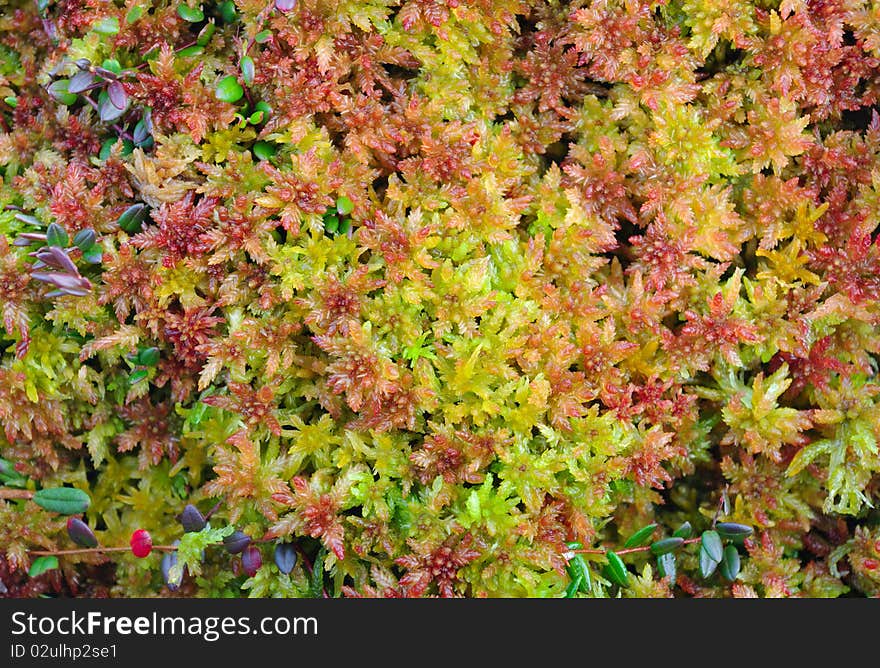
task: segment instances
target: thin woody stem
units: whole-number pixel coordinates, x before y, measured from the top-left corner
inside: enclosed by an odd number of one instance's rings
[[[650,545],[649,545],[618,550],[614,550],[599,548],[592,548],[569,550],[570,553],[583,554],[589,554],[602,555],[606,554],[610,551],[614,551],[617,555],[622,555],[650,551]],[[700,542],[701,538],[698,537],[685,540],[681,545],[688,545]]]
[[[29,550],[28,554],[32,556],[60,556],[85,554],[108,553],[129,552],[131,547],[98,547],[96,548],[87,548],[63,550]],[[179,547],[167,545],[165,546],[153,546],[152,551],[169,552],[177,551]]]
[[[34,491],[20,489],[0,488],[0,499],[31,499],[34,495]]]

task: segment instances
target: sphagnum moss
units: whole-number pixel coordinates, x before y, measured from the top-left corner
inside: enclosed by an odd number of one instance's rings
[[[0,423],[0,580],[11,595],[406,596],[827,596],[880,593],[880,530],[871,509],[880,494],[878,346],[880,117],[876,116],[880,21],[867,0],[830,3],[727,0],[440,1],[424,0],[73,3],[0,1]],[[60,490],[82,489],[90,503],[70,514],[79,536],[94,532],[98,547],[73,549],[60,510],[36,504]]]

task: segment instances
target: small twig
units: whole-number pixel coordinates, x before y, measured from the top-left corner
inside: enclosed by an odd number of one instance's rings
[[[205,521],[208,521],[213,514],[217,512],[222,505],[222,501],[218,501],[204,516]]]
[[[622,555],[648,551],[650,550],[650,545],[643,546],[618,550],[614,550],[599,548],[592,548],[569,550],[566,553],[603,555],[610,551],[614,551],[617,555]],[[685,540],[681,545],[688,545],[700,542],[701,538],[698,537]]]
[[[5,488],[0,488],[0,499],[30,499],[34,496],[34,492],[29,490]]]
[[[110,553],[127,552],[131,551],[131,547],[99,547],[95,548],[86,548],[63,550],[29,550],[28,554],[32,556],[58,556],[101,553]],[[167,546],[153,546],[152,551],[169,552],[177,551],[178,547],[169,545]]]

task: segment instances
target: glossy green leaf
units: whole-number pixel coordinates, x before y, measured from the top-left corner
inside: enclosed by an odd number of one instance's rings
[[[92,30],[100,34],[109,35],[116,35],[119,31],[119,19],[114,16],[106,17],[100,20],[92,26]]]
[[[80,250],[86,251],[94,245],[96,241],[96,235],[93,229],[89,228],[81,230],[74,235],[73,242]]]
[[[199,33],[196,41],[197,45],[202,46],[207,45],[216,30],[216,25],[212,22],[208,22],[202,29]]]
[[[741,559],[736,547],[732,544],[725,547],[722,560],[719,567],[719,571],[724,578],[730,582],[735,581],[740,573],[741,565]]]
[[[673,537],[679,537],[685,540],[689,538],[693,535],[693,529],[691,523],[686,521],[678,527],[673,533]]]
[[[263,43],[267,41],[271,38],[272,34],[270,30],[263,30],[255,35],[254,39],[258,43]]]
[[[354,209],[354,205],[351,199],[346,196],[340,196],[336,201],[336,206],[337,210],[341,215],[346,216],[351,214]]]
[[[186,58],[199,56],[204,53],[204,47],[200,45],[192,45],[182,49],[176,53],[181,57]]]
[[[88,508],[91,501],[89,496],[85,491],[71,487],[58,487],[39,490],[33,495],[33,501],[42,508],[59,514],[70,515],[83,514]]]
[[[719,535],[714,531],[705,531],[702,535],[699,557],[700,573],[705,578],[710,577],[715,571],[723,557],[723,547]]]
[[[608,563],[606,572],[610,580],[614,583],[622,587],[629,587],[629,575],[626,567],[619,555],[612,551],[608,551],[606,555]]]
[[[591,589],[591,578],[588,565],[581,554],[575,554],[569,560],[567,564],[567,571],[572,581],[577,579],[580,583],[580,586],[585,593],[589,593]]]
[[[103,253],[100,247],[94,246],[85,251],[84,251],[82,256],[84,261],[90,264],[100,264],[103,259]]]
[[[143,16],[144,10],[145,9],[141,6],[138,5],[131,8],[127,13],[125,19],[127,24],[133,24]]]
[[[679,537],[667,537],[659,540],[651,544],[650,549],[654,555],[659,556],[669,553],[681,547],[684,542],[684,539]]]
[[[658,556],[657,561],[657,569],[660,576],[668,578],[673,584],[676,580],[677,571],[676,566],[676,555],[670,552]]]
[[[707,531],[704,531],[701,537],[701,547],[706,550],[709,555],[716,561],[721,561],[723,554],[723,547],[721,539],[718,533],[712,529]]]
[[[747,537],[753,533],[753,528],[750,526],[742,524],[729,522],[722,522],[715,525],[715,529],[719,535],[725,538],[732,538]]]
[[[261,160],[268,160],[276,154],[277,150],[274,144],[264,141],[259,141],[254,144],[252,149],[255,156]]]
[[[576,577],[572,579],[565,591],[565,598],[574,598],[579,590],[581,590],[582,584],[582,579],[580,576],[576,576]]]
[[[117,222],[121,229],[129,233],[135,233],[140,231],[142,224],[146,217],[147,213],[147,208],[145,204],[141,203],[137,203],[129,207],[119,218]]]
[[[54,246],[60,248],[66,248],[69,242],[69,237],[65,229],[61,226],[54,222],[49,224],[46,234],[46,244],[49,246]]]
[[[106,70],[116,75],[120,75],[122,72],[122,68],[120,63],[117,59],[113,58],[108,58],[103,61],[101,67]]]
[[[326,231],[331,233],[335,233],[338,231],[339,223],[339,217],[332,215],[324,217],[324,226]]]
[[[255,73],[255,67],[253,59],[249,56],[246,56],[241,59],[240,66],[243,80],[247,86],[253,85]]]
[[[36,577],[50,570],[56,569],[60,566],[57,557],[53,556],[40,556],[33,560],[29,569],[28,572],[29,577]]]
[[[56,101],[61,104],[67,106],[74,104],[78,100],[78,95],[68,92],[69,81],[66,79],[61,79],[53,82],[49,85],[48,90],[49,95]]]
[[[133,385],[146,379],[148,375],[148,371],[145,369],[139,369],[132,372],[129,376],[129,381],[131,385]]]
[[[631,535],[625,542],[623,546],[625,549],[642,546],[650,542],[652,535],[658,526],[655,522],[640,529]]]
[[[215,95],[219,100],[230,103],[234,103],[241,99],[244,94],[244,90],[238,81],[236,77],[232,75],[228,75],[219,82],[215,90]]]
[[[138,363],[145,366],[155,366],[158,362],[160,358],[160,352],[158,348],[154,347],[149,347],[139,351],[137,358]]]
[[[204,20],[204,12],[200,9],[191,7],[183,3],[180,3],[177,8],[177,14],[184,20],[188,22],[195,23]]]
[[[223,21],[228,24],[234,22],[237,18],[237,14],[234,2],[231,0],[227,0],[219,4],[218,11]]]

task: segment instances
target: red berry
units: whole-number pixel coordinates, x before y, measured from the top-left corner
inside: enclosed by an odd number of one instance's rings
[[[145,558],[152,552],[152,539],[149,533],[143,529],[138,529],[132,535],[130,541],[130,546],[133,554],[139,558]]]
[[[878,567],[878,563],[875,559],[868,558],[863,561],[864,568],[867,570],[876,570]]]

